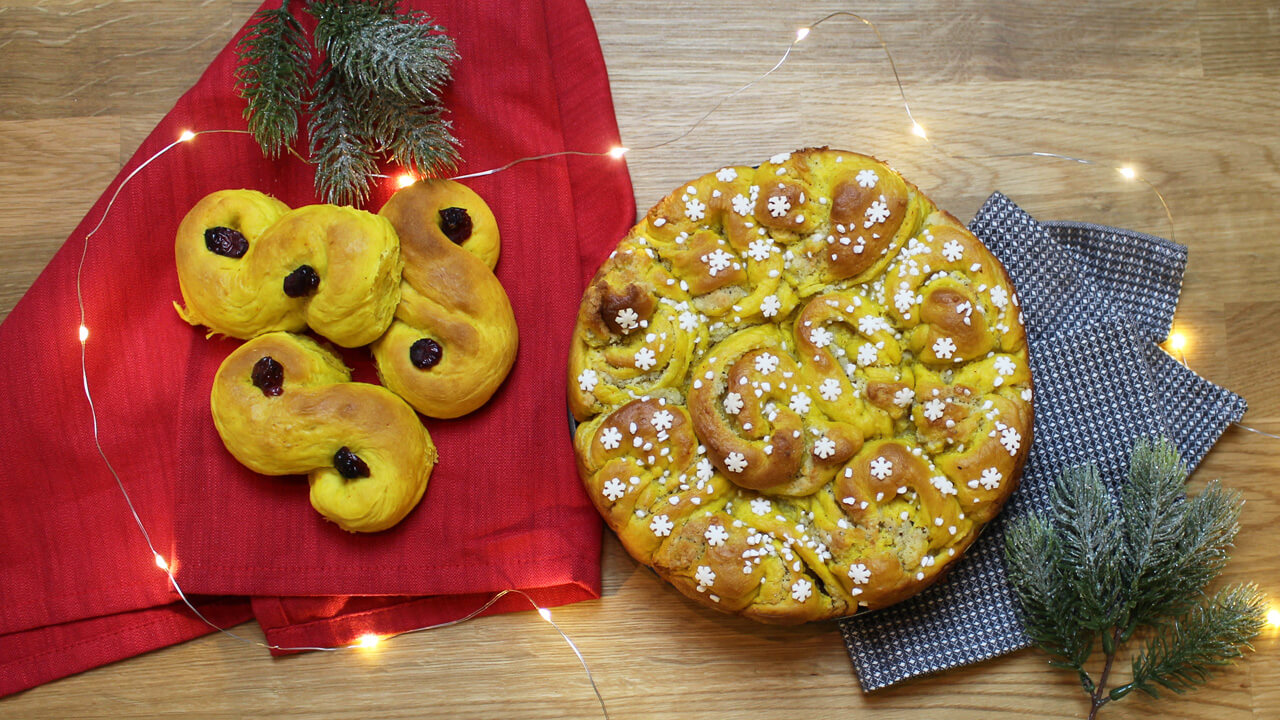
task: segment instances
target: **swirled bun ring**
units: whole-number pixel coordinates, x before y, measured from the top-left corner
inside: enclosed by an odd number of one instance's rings
[[[229,452],[250,469],[266,475],[308,474],[312,506],[323,516],[350,532],[376,532],[392,527],[408,514],[422,497],[436,459],[436,448],[414,410],[395,394],[379,386],[350,381],[350,374],[337,355],[304,336],[276,331],[245,342],[225,359],[215,377],[210,404],[216,428]]]
[[[182,318],[193,325],[204,325],[213,332],[243,339],[278,330],[300,332],[309,327],[342,347],[356,347],[370,343],[387,329],[398,301],[401,264],[397,235],[385,218],[348,207],[315,204],[293,210],[269,196],[250,190],[223,190],[204,197],[184,218],[176,236],[175,255],[184,307],[174,304]]]
[[[399,234],[404,267],[400,302],[388,331],[371,346],[382,383],[402,397],[421,413],[434,418],[452,418],[467,414],[483,405],[503,382],[515,359],[518,334],[510,302],[500,282],[480,257],[497,257],[497,228],[483,201],[454,181],[426,179],[395,193],[380,211]],[[479,231],[487,236],[468,247]],[[464,223],[459,219],[463,214],[472,219]],[[468,232],[457,229],[470,224]]]
[[[682,186],[652,209],[600,267],[581,304],[569,361],[569,405],[580,424],[574,437],[580,473],[590,498],[629,552],[689,597],[707,606],[767,622],[790,623],[844,616],[897,603],[935,582],[975,539],[1016,487],[1031,442],[1032,382],[1019,301],[1001,264],[963,225],[886,165],[868,156],[822,148],[776,156],[758,167],[726,167]]]

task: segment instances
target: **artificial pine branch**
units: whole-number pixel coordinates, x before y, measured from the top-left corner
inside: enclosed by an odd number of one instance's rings
[[[1224,567],[1237,532],[1242,498],[1212,481],[1201,494],[1189,500],[1185,494],[1186,470],[1171,442],[1143,440],[1133,450],[1128,480],[1116,505],[1092,466],[1065,472],[1051,489],[1052,517],[1030,516],[1013,521],[1006,535],[1006,564],[1011,587],[1021,606],[1024,627],[1034,643],[1055,657],[1050,664],[1076,671],[1091,702],[1088,718],[1094,718],[1103,706],[1137,689],[1156,696],[1158,686],[1181,692],[1206,681],[1211,673],[1239,657],[1262,626],[1265,609],[1262,594],[1252,585],[1227,587],[1206,602],[1204,588]],[[1153,634],[1144,651],[1133,657],[1133,681],[1108,691],[1111,671],[1122,647],[1139,627],[1153,627]],[[1105,664],[1096,682],[1085,669],[1097,636],[1101,641]]]
[[[239,92],[248,102],[246,117],[265,153],[273,155],[296,139],[298,110],[306,107],[311,158],[316,164],[316,189],[328,202],[349,203],[366,201],[379,159],[391,159],[422,175],[437,175],[454,167],[457,159],[456,142],[439,96],[451,79],[451,63],[458,58],[452,40],[423,13],[399,13],[396,0],[312,0],[305,9],[318,20],[313,40],[320,51],[319,70],[306,86],[303,71],[312,56],[300,26],[285,3],[279,10],[261,12],[238,49],[242,62],[237,74]]]
[[[239,92],[247,101],[244,116],[253,135],[266,154],[272,158],[296,139],[298,124],[298,114],[304,104],[305,81],[310,55],[303,29],[296,19],[289,13],[287,0],[278,9],[260,11],[253,16],[249,30],[236,45],[241,62],[235,73]]]

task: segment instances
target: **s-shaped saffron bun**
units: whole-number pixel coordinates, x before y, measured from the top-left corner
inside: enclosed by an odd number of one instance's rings
[[[726,167],[683,185],[656,205],[619,243],[584,292],[569,358],[569,405],[579,423],[574,440],[581,478],[592,501],[631,555],[698,603],[765,622],[792,623],[846,616],[900,602],[940,579],[1000,509],[1017,485],[1032,439],[1032,379],[1018,298],[1002,265],[967,229],[884,163],[864,155],[822,148],[778,155],[758,167]]]
[[[260,336],[241,345],[224,360],[215,377],[211,397],[211,409],[216,428],[230,454],[253,471],[268,475],[308,474],[312,507],[328,519],[350,532],[376,532],[392,527],[408,514],[421,499],[437,457],[434,444],[413,409],[393,393],[380,386],[350,381],[350,374],[337,355],[305,336],[279,332]]]
[[[379,211],[399,235],[404,268],[395,320],[371,348],[382,383],[402,397],[421,413],[433,418],[454,418],[471,412],[487,402],[509,373],[516,356],[518,336],[513,310],[504,288],[490,269],[498,254],[498,229],[491,212],[478,195],[458,183],[446,180],[422,180],[395,193]]]
[[[194,325],[204,325],[213,332],[244,339],[279,330],[300,332],[309,327],[340,346],[355,347],[373,342],[388,327],[399,298],[401,266],[398,238],[388,221],[376,215],[344,206],[311,205],[292,210],[274,198],[253,190],[222,190],[204,197],[188,212],[179,227],[175,244],[175,259],[185,308],[174,303],[181,318]]]

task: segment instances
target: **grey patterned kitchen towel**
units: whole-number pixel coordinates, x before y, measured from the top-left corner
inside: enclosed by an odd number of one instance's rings
[[[1243,417],[1246,402],[1236,394],[1208,382],[1156,347],[1169,333],[1187,258],[1186,247],[1149,235],[1083,223],[1039,223],[1000,193],[989,198],[969,226],[1004,264],[1013,280],[1025,316],[1035,392],[1034,440],[1021,483],[1006,509],[987,529],[945,579],[907,602],[839,623],[863,691],[878,689],[910,678],[995,657],[1028,646],[1005,577],[1002,556],[1004,527],[1009,518],[1047,508],[1049,482],[1067,468],[1093,461],[1110,484],[1123,479],[1133,443],[1140,436],[1166,435],[1179,447],[1189,468],[1197,465],[1229,423]]]

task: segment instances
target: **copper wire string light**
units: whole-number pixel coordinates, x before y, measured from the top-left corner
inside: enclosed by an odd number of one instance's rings
[[[162,148],[131,171],[116,188],[97,223],[85,236],[75,280],[75,289],[79,312],[78,337],[81,347],[81,378],[92,421],[92,435],[98,454],[115,481],[158,568],[164,572],[177,595],[196,617],[214,630],[248,644],[279,651],[334,651],[372,648],[390,638],[464,623],[480,615],[508,594],[519,594],[557,631],[579,660],[605,717],[609,718],[607,708],[586,660],[572,639],[553,621],[549,610],[538,605],[527,593],[514,588],[500,591],[474,611],[457,619],[382,636],[365,634],[349,644],[331,647],[286,647],[253,640],[221,627],[208,619],[188,598],[177,581],[170,562],[157,551],[124,483],[103,449],[99,433],[99,421],[87,373],[86,357],[89,337],[81,281],[91,239],[99,232],[120,195],[131,180],[165,154],[207,134],[250,134],[247,130],[235,129],[184,130],[178,139]],[[860,22],[872,31],[890,67],[912,134],[922,139],[939,153],[958,160],[980,160],[1022,158],[1043,158],[1101,167],[1111,167],[1127,180],[1143,182],[1157,197],[1168,221],[1170,239],[1175,236],[1174,217],[1161,191],[1131,165],[1116,165],[1052,152],[1034,151],[978,155],[952,153],[933,139],[914,115],[889,46],[874,22],[853,12],[838,11],[830,13],[799,29],[778,60],[769,69],[722,97],[678,135],[656,143],[629,148],[620,146],[601,152],[569,150],[518,158],[494,168],[454,176],[448,179],[459,180],[497,174],[523,163],[566,156],[622,158],[629,153],[653,150],[677,143],[692,134],[729,100],[755,86],[787,63],[796,47],[822,25],[836,18],[849,18]],[[1170,335],[1169,347],[1185,365],[1181,353],[1186,338],[1180,331]],[[401,187],[411,184],[418,179],[407,172],[395,176],[381,175]],[[1242,429],[1275,439],[1280,437],[1239,423],[1232,423]],[[1273,610],[1268,621],[1280,627],[1280,611]]]

